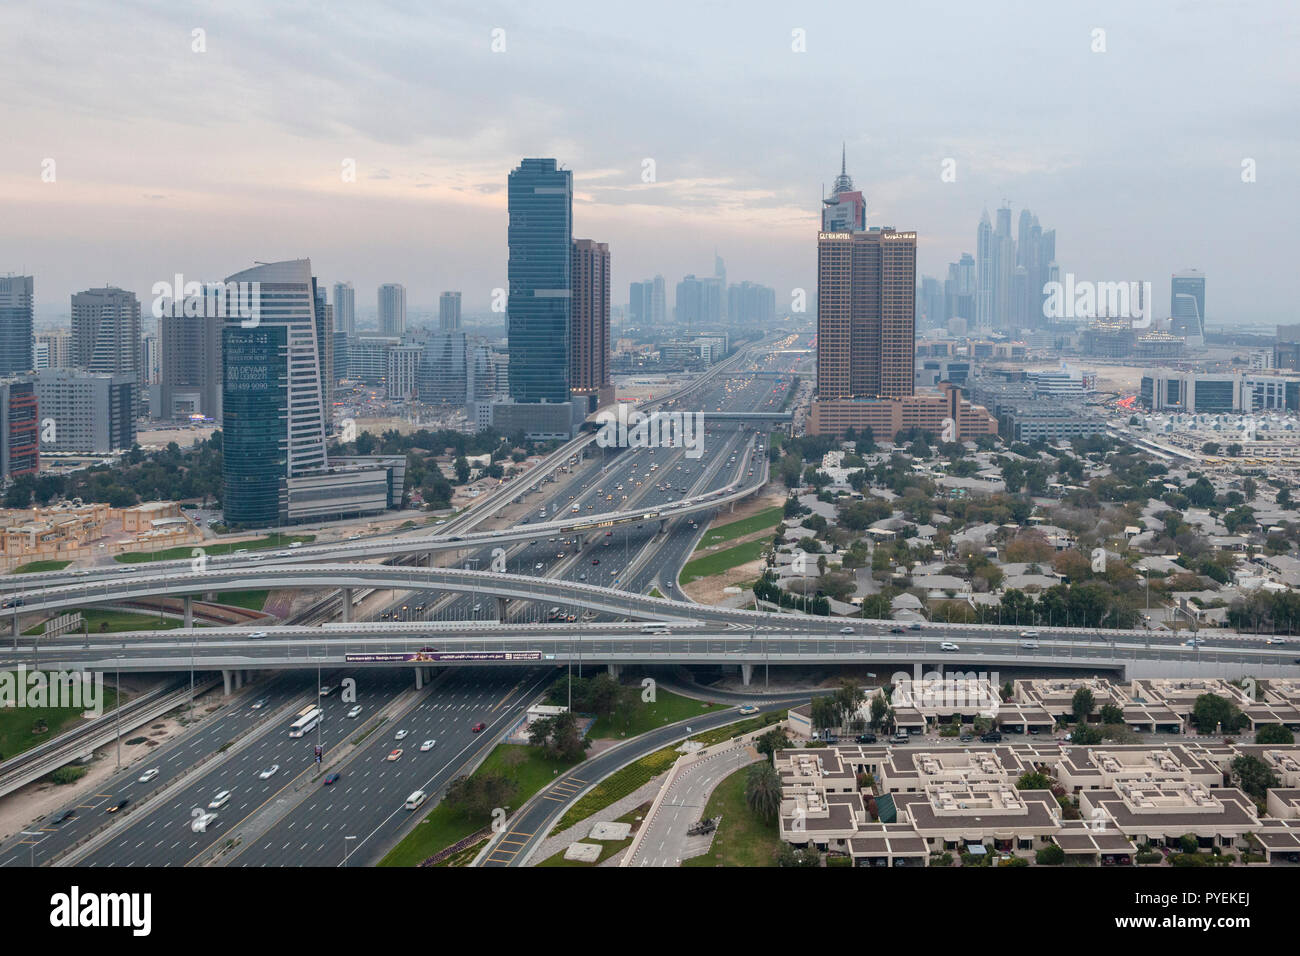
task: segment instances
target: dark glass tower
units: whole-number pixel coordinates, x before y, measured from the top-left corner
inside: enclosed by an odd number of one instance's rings
[[[0,276],[0,376],[31,371],[34,367],[32,342],[33,338],[33,316],[34,278],[30,276]]]
[[[288,383],[288,329],[282,325],[264,324],[248,329],[235,322],[223,326],[223,446],[224,518],[227,524],[254,527],[274,526],[279,522],[281,481],[287,472],[286,430]]]
[[[509,390],[512,400],[523,403],[570,401],[569,377],[572,237],[572,171],[559,169],[555,159],[527,158],[508,176],[508,229],[508,307]]]

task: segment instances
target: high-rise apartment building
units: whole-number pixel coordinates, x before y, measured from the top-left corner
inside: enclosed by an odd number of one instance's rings
[[[770,324],[775,318],[775,291],[769,287],[747,281],[729,286],[727,297],[728,305],[727,312],[728,320],[732,325],[761,326]]]
[[[195,414],[221,421],[222,385],[221,345],[223,319],[213,317],[176,315],[164,313],[158,320],[158,336],[160,371],[159,408],[152,410],[155,417],[166,419],[186,419]]]
[[[615,400],[610,379],[610,256],[607,244],[587,239],[577,239],[573,241],[569,376],[573,398],[584,403],[583,411],[589,413]]]
[[[517,403],[566,403],[570,401],[568,370],[570,354],[570,319],[572,288],[572,171],[558,168],[556,160],[547,158],[526,158],[509,174],[508,187],[508,332],[510,397]]]
[[[33,349],[34,276],[0,276],[0,375],[28,372],[35,368]]]
[[[651,325],[651,317],[653,286],[651,279],[639,282],[631,282],[629,288],[629,304],[627,316],[628,324],[633,327],[643,327]]]
[[[378,312],[379,334],[401,336],[405,332],[407,307],[405,286],[395,283],[388,283],[380,286],[378,290]]]
[[[461,326],[461,315],[462,293],[458,291],[448,291],[441,293],[439,301],[439,330],[445,332],[459,331]]]
[[[64,368],[40,370],[24,378],[34,384],[40,428],[38,433],[41,451],[49,453],[100,454],[129,449],[135,444],[137,417],[135,405],[139,384],[134,374],[115,374],[88,372],[82,369]]]
[[[336,282],[333,287],[334,303],[334,330],[344,332],[350,335],[356,335],[355,322],[355,291],[351,282]]]
[[[719,277],[697,277],[692,274],[684,277],[676,286],[675,315],[676,323],[689,329],[715,328],[721,323],[723,315],[722,301],[726,296]]]
[[[115,287],[106,287],[73,294],[71,302],[71,319],[74,365],[92,372],[120,376],[131,376],[134,382],[134,415],[139,415],[143,399],[142,389],[144,381],[141,350],[141,306],[135,294]]]
[[[38,346],[45,346],[45,365],[36,368],[46,367],[50,368],[67,367],[72,366],[72,336],[70,330],[64,329],[39,331],[35,333],[35,341]]]

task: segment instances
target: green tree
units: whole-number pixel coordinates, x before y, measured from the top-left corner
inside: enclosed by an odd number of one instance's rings
[[[1221,696],[1211,693],[1198,695],[1193,708],[1191,718],[1198,731],[1203,734],[1213,733],[1219,728],[1222,733],[1229,734],[1239,731],[1248,720],[1235,703]]]
[[[745,798],[749,809],[757,816],[764,820],[770,821],[775,819],[780,809],[781,797],[781,780],[773,764],[767,761],[763,761],[751,766],[746,776]]]
[[[1072,713],[1076,722],[1082,724],[1086,723],[1095,705],[1095,699],[1090,689],[1086,687],[1079,687],[1072,698]]]
[[[1281,744],[1290,745],[1295,743],[1295,738],[1293,732],[1285,726],[1280,724],[1268,724],[1258,727],[1254,743],[1273,745]]]
[[[1274,771],[1260,759],[1252,755],[1244,755],[1236,758],[1230,763],[1230,776],[1244,792],[1258,800],[1265,799],[1267,790],[1277,788],[1280,784],[1280,780]]]
[[[1108,703],[1103,705],[1100,711],[1100,722],[1104,725],[1124,724],[1124,718],[1122,708],[1112,703]]]
[[[1065,854],[1062,848],[1055,844],[1050,844],[1037,850],[1035,856],[1037,864],[1047,866],[1057,866],[1062,865],[1065,861]]]
[[[1022,774],[1017,781],[1016,786],[1018,790],[1050,790],[1052,786],[1052,780],[1047,774],[1040,771],[1035,771]]]

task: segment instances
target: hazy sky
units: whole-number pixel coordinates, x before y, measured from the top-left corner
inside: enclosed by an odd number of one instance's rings
[[[8,2],[0,10],[0,272],[35,273],[39,310],[66,309],[70,292],[109,281],[148,298],[152,284],[178,271],[197,279],[221,278],[258,261],[309,256],[323,281],[353,280],[359,308],[373,308],[379,283],[403,282],[412,307],[433,307],[441,289],[462,289],[467,311],[485,308],[506,272],[506,176],[523,156],[553,156],[575,173],[574,234],[611,244],[614,304],[626,303],[628,282],[661,272],[672,286],[685,273],[711,274],[715,247],[727,262],[729,278],[773,285],[780,310],[796,286],[813,291],[819,197],[838,171],[841,140],[847,141],[849,172],[868,198],[868,221],[920,233],[919,272],[943,277],[948,262],[971,251],[980,212],[1008,200],[1056,230],[1060,268],[1093,280],[1151,280],[1163,316],[1170,272],[1195,266],[1208,274],[1207,318],[1211,323],[1300,321],[1296,306],[1300,157],[1300,6],[1293,2],[797,2],[312,2]],[[944,159],[955,159],[956,182],[940,180]],[[1241,181],[1245,159],[1254,160],[1257,182]],[[655,182],[641,180],[646,158],[655,160]],[[346,159],[356,160],[355,182],[341,176]],[[1096,28],[1104,30],[1105,52],[1092,52]],[[504,30],[504,52],[493,52],[494,30]],[[194,52],[198,28],[207,51]]]

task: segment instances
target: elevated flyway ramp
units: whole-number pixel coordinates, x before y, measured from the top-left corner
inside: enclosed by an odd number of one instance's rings
[[[199,566],[212,570],[238,570],[266,571],[286,565],[318,561],[334,562],[384,560],[403,554],[469,550],[527,541],[543,535],[581,534],[648,522],[666,522],[680,516],[716,509],[745,498],[759,490],[768,478],[768,457],[755,456],[759,466],[753,478],[737,479],[723,488],[667,505],[634,510],[567,516],[550,521],[525,524],[497,531],[346,542],[327,545],[310,545],[284,552],[205,557],[62,572],[0,577],[0,592],[20,592],[27,608],[43,589],[82,585],[104,586],[122,579],[170,573],[183,574]],[[743,454],[752,454],[752,445]]]

